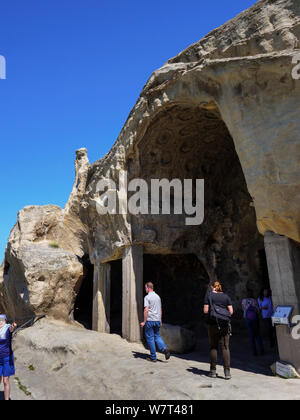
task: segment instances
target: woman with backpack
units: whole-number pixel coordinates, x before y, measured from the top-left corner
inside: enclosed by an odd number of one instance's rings
[[[242,307],[243,309],[245,322],[249,332],[252,349],[253,355],[256,356],[258,355],[256,346],[256,342],[257,342],[260,352],[263,356],[264,352],[264,348],[262,340],[260,333],[259,318],[259,307],[252,290],[248,290],[247,295],[248,297],[242,300]]]
[[[223,293],[222,286],[219,282],[215,281],[211,286],[211,288],[206,295],[204,303],[204,314],[208,315],[208,333],[210,345],[210,371],[208,376],[215,379],[217,376],[216,368],[217,366],[219,345],[221,344],[222,353],[225,379],[227,380],[231,379],[230,368],[230,358],[229,339],[231,330],[230,319],[233,313],[233,308],[231,300],[227,294]]]

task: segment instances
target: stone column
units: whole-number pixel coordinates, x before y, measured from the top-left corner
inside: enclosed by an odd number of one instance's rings
[[[265,233],[265,246],[269,275],[273,298],[274,308],[278,305],[294,305],[293,315],[300,315],[300,245],[284,236],[278,235],[272,232]],[[300,340],[293,339],[286,326],[277,326],[276,329],[280,359],[293,365],[300,372]]]
[[[300,246],[295,242],[284,236],[278,235],[268,231],[265,235],[265,247],[269,274],[273,296],[274,305],[293,305],[295,309],[295,314],[300,314],[300,261]]]
[[[109,263],[95,265],[94,278],[93,306],[93,330],[100,332],[106,333],[110,333],[110,285],[111,279],[110,275],[111,271],[111,267]]]
[[[140,245],[135,245],[124,248],[122,263],[123,286],[122,319],[122,337],[131,342],[140,342],[142,339],[142,330],[139,324],[143,321],[143,247]]]

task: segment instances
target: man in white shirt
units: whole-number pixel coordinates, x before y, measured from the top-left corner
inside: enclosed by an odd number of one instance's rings
[[[162,311],[161,300],[159,296],[154,292],[154,288],[153,283],[149,282],[145,284],[145,290],[147,294],[144,299],[144,321],[140,325],[145,328],[145,332],[146,340],[150,350],[150,358],[146,359],[153,362],[157,362],[156,353],[156,348],[165,355],[167,361],[170,357],[170,352],[167,347],[160,335],[160,331],[162,315]]]

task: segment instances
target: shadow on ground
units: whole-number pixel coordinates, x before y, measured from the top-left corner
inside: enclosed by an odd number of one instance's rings
[[[278,358],[277,350],[269,349],[267,341],[265,344],[266,351],[264,355],[258,356],[253,356],[250,345],[249,338],[246,336],[236,336],[231,337],[230,341],[231,363],[231,368],[247,372],[268,376],[273,376],[270,367]],[[203,376],[207,376],[209,369],[209,344],[207,336],[206,338],[202,338],[198,341],[196,349],[192,352],[187,354],[172,354],[172,357],[190,361],[192,365],[186,370],[192,374]],[[145,359],[150,355],[146,348],[144,353],[133,352],[133,356],[137,358]],[[204,363],[208,365],[207,370],[203,370],[193,366],[193,362]],[[218,364],[221,368],[222,362],[221,351],[220,350]]]
[[[133,353],[133,357],[135,358],[139,358],[144,360],[148,360],[146,359],[149,358],[149,354],[147,353],[142,353],[134,351],[131,353]],[[158,359],[157,358],[157,362],[159,362],[163,363],[163,361]],[[146,349],[145,351],[147,351]]]
[[[268,376],[273,376],[270,367],[278,358],[277,350],[269,349],[267,343],[265,343],[265,348],[266,350],[264,355],[257,356],[253,356],[250,345],[249,338],[244,336],[241,337],[237,336],[232,336],[230,342],[231,364],[231,368],[247,372]],[[194,361],[209,364],[209,343],[207,338],[199,340],[196,351],[188,354],[180,355],[175,355],[173,356],[193,362]],[[190,371],[195,374],[199,374],[197,371],[198,369],[191,366]],[[219,357],[218,364],[222,366],[221,352],[219,352]]]

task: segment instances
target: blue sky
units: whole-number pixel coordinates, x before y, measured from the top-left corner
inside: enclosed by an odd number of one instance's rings
[[[0,264],[3,259],[8,236],[17,219],[17,211],[28,205],[54,204],[64,207],[73,186],[75,150],[81,147],[87,147],[90,164],[97,160],[110,150],[145,84],[152,72],[163,65],[167,60],[255,3],[255,0],[215,0],[210,2],[199,0],[154,0],[150,1],[54,0],[2,0],[0,12],[0,55],[5,57],[7,64],[7,80],[0,80],[0,134],[1,154],[0,177],[1,204],[0,211]]]

